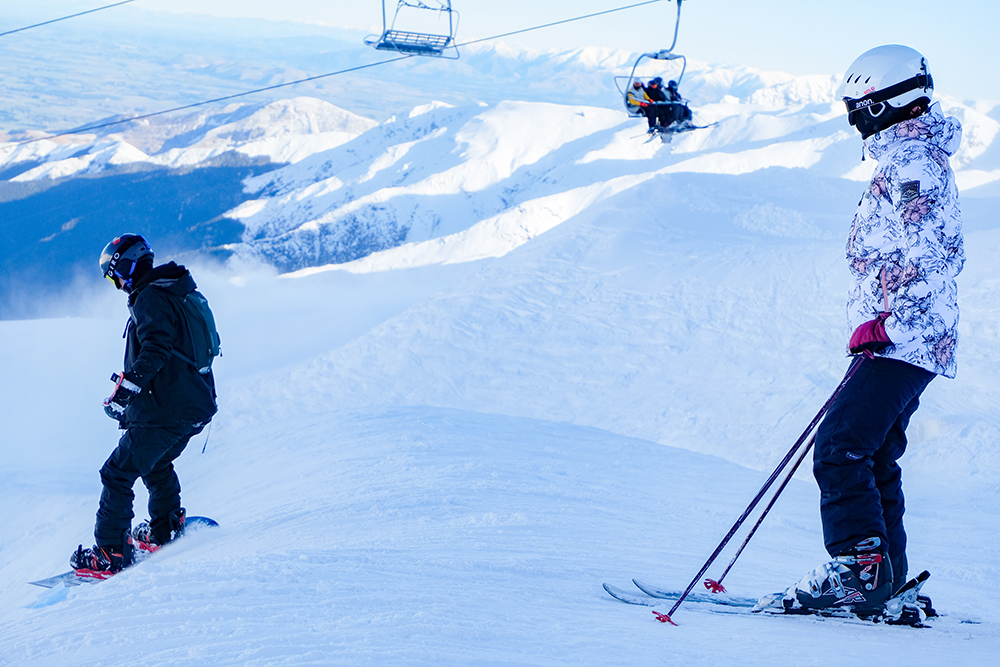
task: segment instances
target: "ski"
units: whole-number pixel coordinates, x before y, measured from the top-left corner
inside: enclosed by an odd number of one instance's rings
[[[816,619],[834,619],[853,624],[881,624],[925,628],[931,627],[923,622],[928,618],[938,617],[928,597],[919,595],[920,588],[929,577],[929,572],[925,571],[908,581],[886,604],[885,613],[868,617],[859,616],[846,609],[809,609],[787,605],[781,607],[761,608],[755,598],[736,597],[727,594],[691,593],[685,598],[685,602],[691,602],[691,609],[712,613],[760,616],[807,616]],[[628,591],[605,583],[602,588],[613,598],[629,605],[653,607],[676,601],[683,592],[663,588],[633,579],[640,593]],[[652,610],[657,621],[674,624],[668,615]]]
[[[661,606],[677,599],[680,595],[680,591],[674,592],[674,599],[650,596],[642,593],[633,593],[605,583],[603,587],[606,592],[618,601],[633,605],[650,607]],[[741,605],[737,606],[730,604],[732,599],[724,601],[716,600],[704,595],[698,595],[693,598],[689,596],[685,599],[692,602],[691,609],[724,614],[750,614],[752,610],[749,605]],[[667,615],[654,610],[651,611],[661,622],[674,624]]]
[[[705,603],[726,606],[751,608],[756,606],[757,600],[753,598],[740,598],[721,593],[702,593],[692,592],[684,599],[687,601]],[[676,601],[683,593],[678,590],[669,590],[634,579],[633,583],[643,592],[651,597],[663,600]]]
[[[642,606],[654,606],[663,604],[662,599],[642,594],[636,594],[608,584],[604,582],[603,586],[604,590],[612,597],[627,604]]]

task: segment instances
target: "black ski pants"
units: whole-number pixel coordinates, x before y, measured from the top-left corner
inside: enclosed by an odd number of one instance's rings
[[[647,119],[648,126],[651,130],[654,127],[659,125],[659,107],[650,103],[648,106],[642,108],[642,111]]]
[[[203,424],[194,425],[159,427],[129,427],[121,437],[118,445],[100,470],[103,487],[95,529],[95,541],[98,546],[122,548],[125,533],[130,530],[133,517],[134,483],[141,477],[149,493],[148,511],[154,535],[169,534],[170,513],[180,507],[180,484],[172,463],[183,451],[191,438],[204,428]]]
[[[906,534],[903,526],[904,502],[901,473],[897,460],[904,454],[907,442],[905,432],[911,417],[918,407],[920,395],[936,375],[928,371],[899,360],[878,357],[860,359],[861,365],[838,396],[818,429],[815,441],[814,472],[821,493],[820,506],[825,545],[831,557],[839,555],[865,538],[876,536],[884,540],[894,569],[894,587],[901,585],[906,575]]]

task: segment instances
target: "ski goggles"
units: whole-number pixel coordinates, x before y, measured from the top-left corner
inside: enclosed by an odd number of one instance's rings
[[[921,88],[925,91],[933,90],[933,81],[930,74],[918,74],[911,78],[859,98],[842,97],[847,109],[849,122],[853,127],[857,121],[856,113],[866,110],[870,116],[878,118],[887,108],[887,100],[915,89]]]
[[[106,279],[118,288],[118,285],[115,279],[115,268],[117,263],[117,259],[112,259],[103,274]]]

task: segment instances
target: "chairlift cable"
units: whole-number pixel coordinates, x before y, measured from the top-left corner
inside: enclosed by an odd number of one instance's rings
[[[647,1],[629,5],[563,20],[518,30],[485,38],[470,41],[460,44],[456,44],[456,47],[462,47],[482,42],[494,40],[532,31],[556,26],[577,21],[635,8],[665,1],[663,0],[645,0]]]
[[[88,14],[114,7],[134,2],[137,0],[123,0],[123,1],[89,10],[66,16],[12,30],[0,33],[0,37],[2,37],[27,30],[34,28],[43,26]]]
[[[247,91],[140,115],[93,125],[85,126],[1,146],[0,149],[11,148],[70,135],[97,130],[220,102],[330,77],[349,73],[416,57],[410,54],[346,69]],[[464,46],[502,38],[613,13],[661,2],[665,0],[647,0],[643,2],[536,26],[471,41],[455,46]]]
[[[390,59],[333,72],[238,93],[202,101],[136,116],[107,122],[95,125],[84,126],[45,136],[22,141],[7,146],[14,147],[69,135],[82,133],[146,119],[224,101],[281,88],[357,71],[414,57],[410,54]]]

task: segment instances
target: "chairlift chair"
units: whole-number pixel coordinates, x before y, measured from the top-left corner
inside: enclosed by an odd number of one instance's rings
[[[629,76],[616,76],[614,80],[622,99],[628,114],[633,117],[645,117],[641,110],[630,105],[627,97],[628,93],[632,88],[633,82],[640,79],[635,75],[637,70],[644,59],[673,61],[674,60],[681,60],[681,69],[677,76],[669,77],[680,85],[686,70],[686,57],[680,54],[673,54],[668,49],[655,52],[644,53],[637,59]],[[676,105],[682,103],[674,102],[654,102],[651,104],[662,105]]]
[[[641,108],[630,105],[628,99],[628,94],[633,88],[633,82],[637,81],[636,72],[644,60],[680,61],[682,67],[677,75],[668,77],[680,85],[686,70],[687,61],[685,56],[673,52],[677,42],[680,20],[682,0],[676,0],[677,6],[673,40],[669,48],[641,54],[635,63],[629,76],[616,76],[614,80],[617,88],[622,97],[622,101],[629,116],[639,118],[646,117]],[[690,110],[686,102],[659,101],[649,103],[659,107],[671,106],[684,108],[685,112],[677,117],[690,116]],[[672,125],[668,128],[663,128],[662,132],[673,133],[695,128],[688,123],[682,126],[678,124]]]
[[[383,20],[383,32],[379,35],[371,35],[364,40],[366,44],[378,50],[399,52],[408,55],[416,55],[457,59],[459,55],[455,41],[459,19],[458,14],[451,6],[451,0],[432,0],[436,6],[432,6],[420,0],[398,0],[394,16],[390,24],[387,19],[386,0],[382,0]],[[438,34],[424,31],[406,30],[397,27],[398,22],[404,28],[410,25],[417,16],[416,12],[410,10],[418,10],[422,12],[421,18],[426,19],[427,12],[436,12],[447,16],[448,34]],[[400,22],[401,11],[406,20]]]

